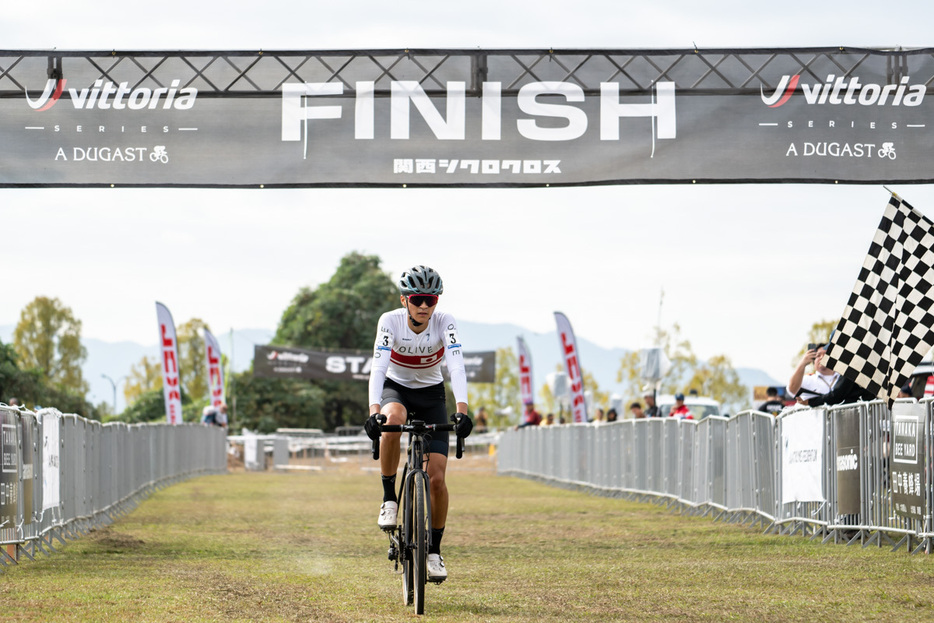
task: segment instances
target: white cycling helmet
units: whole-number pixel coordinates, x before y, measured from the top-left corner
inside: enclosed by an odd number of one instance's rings
[[[422,294],[441,295],[443,292],[443,285],[441,277],[434,269],[422,265],[418,265],[404,271],[398,283],[400,291],[403,295],[411,295]]]

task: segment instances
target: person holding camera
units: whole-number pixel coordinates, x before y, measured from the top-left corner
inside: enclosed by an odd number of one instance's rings
[[[808,348],[792,375],[786,388],[790,395],[800,402],[807,404],[807,400],[829,393],[837,382],[840,375],[821,363],[826,350],[826,344],[808,344]],[[814,372],[805,375],[807,367],[813,363]]]

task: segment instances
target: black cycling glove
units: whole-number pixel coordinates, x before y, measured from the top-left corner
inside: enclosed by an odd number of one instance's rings
[[[456,413],[453,417],[455,425],[455,432],[457,437],[461,438],[465,438],[469,436],[473,428],[473,423],[470,417],[466,414]]]
[[[366,421],[364,425],[365,432],[370,439],[375,441],[379,439],[381,435],[380,424],[384,422],[386,418],[381,414],[371,414]]]

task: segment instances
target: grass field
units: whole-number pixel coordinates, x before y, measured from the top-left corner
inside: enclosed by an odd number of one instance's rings
[[[824,545],[801,538],[763,535],[760,530],[675,514],[661,507],[587,495],[513,478],[498,477],[487,469],[459,469],[453,461],[449,476],[452,504],[443,549],[450,575],[446,583],[428,588],[425,620],[446,622],[689,621],[934,621],[934,559],[885,549]],[[401,601],[401,581],[386,558],[387,540],[375,525],[381,492],[377,474],[343,469],[326,472],[289,474],[239,472],[196,479],[159,491],[116,524],[70,543],[61,553],[24,563],[0,575],[0,621],[400,621],[418,618]]]

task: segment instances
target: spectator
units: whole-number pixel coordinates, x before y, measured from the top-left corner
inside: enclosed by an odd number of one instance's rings
[[[8,405],[12,407],[17,407],[20,405],[19,400],[15,397],[11,397],[9,400]]]
[[[824,394],[807,399],[805,403],[811,406],[833,405],[856,402],[860,400],[869,401],[877,398],[867,390],[861,387],[851,380],[841,375],[830,391]]]
[[[480,407],[475,415],[475,420],[474,418],[476,433],[482,433],[487,432],[488,428],[488,416],[485,407]]]
[[[613,422],[617,421],[618,417],[618,412],[612,408],[607,411],[606,418],[606,422]]]
[[[641,403],[637,402],[633,402],[630,406],[630,410],[632,414],[635,419],[642,419],[646,417],[646,414],[643,410]]]
[[[605,419],[604,412],[602,408],[597,408],[596,411],[593,421],[598,422],[603,422]]]
[[[548,413],[543,421],[541,425],[544,426],[550,426],[555,424],[555,418],[553,413]]]
[[[767,392],[767,401],[758,406],[758,411],[771,414],[776,416],[781,412],[784,407],[784,402],[779,397],[778,392],[778,388],[774,387],[768,387]]]
[[[808,399],[829,393],[839,378],[839,374],[821,364],[826,349],[825,345],[820,345],[813,348],[809,348],[804,355],[790,378],[787,387],[788,395],[806,404]],[[815,371],[809,374],[804,374],[809,364],[813,364]]]
[[[911,389],[911,385],[910,382],[906,382],[900,389],[899,393],[898,398],[912,398],[913,396]]]
[[[693,420],[694,418],[691,412],[684,402],[684,393],[677,393],[675,396],[675,403],[670,412],[668,417],[674,417]]]
[[[217,409],[216,420],[216,424],[221,427],[226,428],[228,427],[228,408],[226,404],[222,402]]]
[[[541,422],[541,416],[534,408],[534,404],[528,403],[526,408],[523,422],[516,428],[520,428],[528,426],[538,426]]]
[[[212,405],[208,405],[203,408],[201,419],[200,421],[202,424],[215,425],[217,424],[217,411]]]
[[[656,404],[654,392],[648,390],[643,396],[646,403],[645,416],[650,418],[655,417],[662,417]]]

